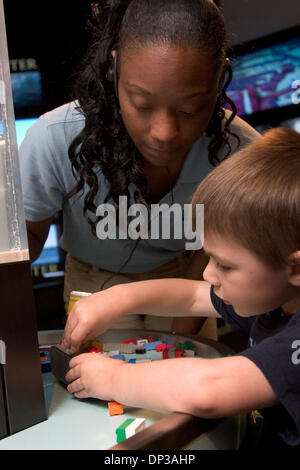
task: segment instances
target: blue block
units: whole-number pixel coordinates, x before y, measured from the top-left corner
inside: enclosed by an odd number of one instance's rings
[[[156,341],[154,342],[146,343],[144,344],[144,348],[146,351],[153,350],[155,349],[156,345],[160,344],[163,342],[161,341]]]
[[[130,363],[136,363],[136,358],[135,359],[131,359],[127,362]]]
[[[112,358],[122,360],[124,361],[125,360],[125,356],[121,354],[117,354],[113,356],[112,357]]]

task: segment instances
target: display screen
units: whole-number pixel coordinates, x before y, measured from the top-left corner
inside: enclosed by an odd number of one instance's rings
[[[40,256],[32,264],[33,266],[38,265],[51,265],[60,263],[60,258],[58,242],[57,226],[55,224],[51,224],[49,231],[48,236]]]
[[[53,223],[50,227],[47,239],[40,255],[32,264],[32,268],[33,277],[41,277],[48,278],[52,276],[57,276],[57,272],[61,269],[62,259],[62,255],[59,246],[59,237],[57,224]],[[18,147],[20,147],[28,129],[31,126],[36,122],[38,118],[34,118],[30,119],[16,119],[15,122],[17,142]],[[42,272],[39,268],[43,268]]]
[[[300,78],[300,38],[294,38],[238,56],[232,61],[233,79],[227,91],[227,94],[235,104],[237,108],[237,112],[239,116],[247,115],[293,104],[293,94],[295,94],[296,83]]]
[[[16,119],[15,122],[16,132],[17,144],[18,148],[19,148],[24,138],[29,127],[33,125],[35,121],[39,118],[33,118],[29,119]]]
[[[26,71],[22,72],[11,73],[11,82],[12,86],[13,100],[15,108],[23,108],[28,107],[32,108],[37,107],[42,105],[42,89],[40,71]]]

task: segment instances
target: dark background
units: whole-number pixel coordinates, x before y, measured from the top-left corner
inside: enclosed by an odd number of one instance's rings
[[[28,58],[35,58],[41,75],[43,94],[43,105],[38,109],[27,109],[22,111],[15,109],[16,118],[29,117],[35,117],[64,103],[69,101],[71,97],[72,74],[78,66],[90,39],[86,29],[86,19],[90,9],[91,0],[67,0],[37,1],[33,0],[26,2],[11,0],[4,0],[8,48],[10,60]],[[282,2],[270,0],[215,0],[217,4],[221,3],[225,18],[230,46],[246,42],[293,27],[300,24],[300,15],[299,0],[286,0]],[[64,307],[62,298],[63,286],[63,279],[59,278],[47,283],[40,274],[33,277],[34,292],[39,330],[62,328],[64,320]],[[239,350],[243,349],[246,338],[242,337],[236,341],[228,340],[229,345]],[[294,113],[298,113],[299,107],[294,107]],[[264,124],[271,123],[274,117]],[[274,126],[280,124],[273,121]]]
[[[41,74],[42,80],[44,107],[41,111],[46,111],[68,101],[70,96],[70,75],[80,60],[88,42],[88,35],[85,29],[85,19],[89,9],[90,1],[68,1],[64,0],[18,2],[10,0],[4,0],[4,4],[7,34],[8,50],[10,60],[31,57],[36,59]]]
[[[70,100],[70,94],[71,74],[79,63],[89,40],[89,36],[85,28],[87,15],[90,9],[91,0],[63,0],[18,2],[11,0],[4,0],[9,55],[11,59],[32,57],[36,59],[42,76],[44,106],[39,113],[49,110]],[[229,43],[233,45],[254,39],[292,27],[300,23],[300,15],[299,0],[286,0],[282,2],[270,0],[214,0],[217,4],[221,3],[223,10],[227,27]]]

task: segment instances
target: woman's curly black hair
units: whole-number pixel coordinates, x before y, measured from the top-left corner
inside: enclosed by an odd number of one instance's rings
[[[118,207],[119,196],[126,195],[129,199],[129,185],[133,184],[135,188],[135,202],[147,201],[147,180],[143,173],[144,161],[127,132],[122,120],[114,86],[112,50],[116,50],[119,57],[125,47],[133,43],[144,44],[160,44],[164,43],[174,46],[190,45],[209,52],[218,67],[223,64],[227,54],[226,30],[223,16],[219,8],[210,0],[102,0],[92,4],[92,10],[87,25],[92,34],[92,41],[78,72],[74,84],[73,94],[78,103],[78,108],[85,118],[85,127],[74,139],[69,148],[69,157],[74,175],[79,183],[65,196],[65,202],[79,192],[83,192],[86,184],[89,188],[84,200],[84,214],[95,234],[96,219],[90,216],[96,213],[95,198],[99,190],[97,171],[100,168],[110,187],[104,203],[112,198]],[[230,124],[236,114],[236,106],[226,95],[226,90],[231,80],[231,70],[229,65],[228,77],[221,94],[217,100],[213,116],[206,131],[211,138],[208,150],[210,162],[215,165],[219,162],[218,151],[224,144],[227,149],[227,157],[232,151],[228,138],[230,134],[238,137],[230,131]],[[226,101],[233,110],[230,116],[224,123],[225,111],[223,107]]]

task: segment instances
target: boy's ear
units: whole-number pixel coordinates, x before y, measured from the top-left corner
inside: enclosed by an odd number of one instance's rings
[[[300,250],[299,250],[295,252],[290,256],[290,266],[291,268],[289,278],[289,283],[293,285],[293,286],[300,287]]]

